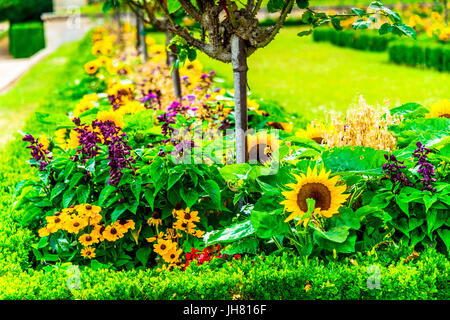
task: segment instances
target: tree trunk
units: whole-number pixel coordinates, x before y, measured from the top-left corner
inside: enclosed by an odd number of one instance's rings
[[[236,163],[244,163],[248,161],[247,142],[248,117],[247,112],[247,72],[248,68],[247,65],[246,46],[244,40],[236,35],[233,35],[231,39],[231,45],[232,61],[234,85],[235,114],[236,156]]]
[[[146,37],[145,33],[144,22],[140,19],[138,17],[139,22],[138,27],[138,36],[140,44],[140,46],[143,62],[146,62],[148,57],[147,48]]]
[[[141,39],[140,35],[141,27],[141,21],[138,15],[137,14],[135,15],[136,21],[136,50],[139,51],[141,46]]]
[[[114,18],[116,21],[118,28],[118,36],[117,38],[120,45],[124,44],[123,43],[122,26],[121,19],[121,15],[120,8],[116,8],[114,14]]]
[[[445,0],[443,1],[444,5],[444,17],[445,25],[448,25],[448,13],[447,0]]]
[[[171,74],[173,85],[174,93],[177,99],[181,100],[182,96],[181,86],[181,82],[180,78],[179,69],[174,66],[175,61],[177,60],[177,56],[170,50],[166,50],[166,52],[168,64],[172,69],[172,73]],[[166,31],[166,48],[169,43],[170,43],[171,35],[169,31]]]

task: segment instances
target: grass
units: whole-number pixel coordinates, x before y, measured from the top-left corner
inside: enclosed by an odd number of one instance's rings
[[[68,54],[76,50],[77,43],[71,43],[62,46],[56,51],[31,68],[18,82],[11,90],[0,96],[0,146],[12,138],[14,133],[22,128],[25,121],[50,93],[56,89],[64,78],[65,70]]]
[[[310,119],[323,116],[323,110],[345,111],[349,105],[357,103],[360,95],[364,96],[368,103],[384,105],[384,99],[389,98],[392,107],[412,101],[428,105],[437,100],[448,97],[450,89],[449,74],[397,65],[389,63],[387,53],[383,53],[359,51],[348,48],[340,48],[328,43],[314,43],[311,36],[299,38],[296,34],[300,31],[298,27],[291,27],[283,29],[274,41],[265,48],[259,50],[248,59],[249,69],[248,80],[251,91],[264,98],[278,101],[289,111],[303,114]],[[207,69],[214,69],[228,84],[232,84],[232,70],[231,65],[216,61],[200,53],[199,59]]]

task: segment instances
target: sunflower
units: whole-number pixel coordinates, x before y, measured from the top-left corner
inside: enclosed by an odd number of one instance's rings
[[[262,132],[256,134],[247,136],[247,142],[248,140],[247,149],[248,154],[249,158],[249,161],[253,160],[257,160],[260,164],[265,164],[271,161],[272,157],[272,153],[279,147],[273,143],[277,141],[274,134],[267,135],[269,134]]]
[[[320,124],[316,124],[312,125],[307,125],[307,126],[306,130],[301,130],[296,132],[295,135],[298,137],[314,140],[316,143],[321,144],[324,142],[324,127]]]
[[[190,221],[177,220],[174,225],[174,229],[182,231],[185,231],[189,233],[189,231],[195,229],[195,224]]]
[[[435,118],[439,117],[446,118],[450,118],[450,100],[446,99],[443,99],[431,105],[431,112],[427,114],[426,115],[427,118]]]
[[[95,250],[96,249],[91,247],[87,247],[81,250],[81,255],[86,258],[91,259],[95,257],[96,255]]]
[[[291,123],[281,122],[271,121],[270,121],[266,124],[269,126],[275,129],[283,130],[289,133],[291,133],[293,129],[293,124]]]
[[[346,190],[346,186],[336,186],[339,176],[329,178],[330,172],[326,172],[323,168],[318,174],[316,166],[312,171],[309,167],[306,175],[301,174],[300,176],[294,175],[297,181],[297,184],[288,184],[287,186],[291,188],[291,191],[282,192],[286,199],[280,203],[285,206],[285,210],[291,213],[285,221],[286,222],[291,220],[297,217],[301,218],[308,210],[306,199],[311,198],[315,200],[315,208],[314,213],[328,218],[337,213],[339,208],[349,195],[342,194]]]
[[[95,75],[93,74],[97,73],[99,66],[97,61],[95,60],[93,61],[87,62],[84,66],[85,72],[90,75]]]
[[[45,227],[41,228],[40,228],[38,232],[39,233],[39,237],[44,237],[50,235],[50,231]]]
[[[123,128],[123,116],[119,113],[112,110],[110,111],[99,111],[97,114],[97,120],[101,121],[105,121],[109,120],[113,122],[118,127]]]

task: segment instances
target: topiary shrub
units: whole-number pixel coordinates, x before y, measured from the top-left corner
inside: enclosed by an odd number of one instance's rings
[[[45,39],[44,28],[43,23],[39,22],[32,22],[30,23],[22,23],[14,24],[10,27],[9,31],[10,47],[10,53],[13,57],[18,58],[26,58],[31,56],[37,52],[45,47]]]

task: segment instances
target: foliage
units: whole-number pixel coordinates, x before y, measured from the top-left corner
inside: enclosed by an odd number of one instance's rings
[[[37,22],[33,22],[31,23],[19,23],[13,24],[9,30],[9,39],[10,43],[9,47],[11,55],[16,58],[26,58],[31,56],[37,52],[45,47],[45,40],[44,27],[43,23]]]
[[[52,0],[29,0],[25,1],[17,0],[2,0],[0,3],[0,21],[4,20],[8,20],[12,23],[17,23],[29,21],[40,21],[41,14],[47,12],[53,12],[53,4]]]

